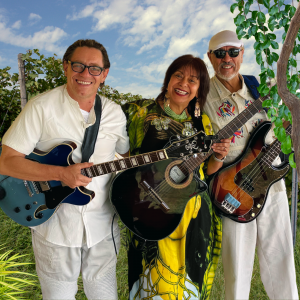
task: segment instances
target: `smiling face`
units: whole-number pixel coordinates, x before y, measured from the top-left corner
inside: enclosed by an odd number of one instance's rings
[[[93,104],[98,89],[101,83],[103,83],[110,69],[106,69],[98,76],[94,76],[89,73],[87,68],[81,73],[74,72],[71,67],[71,64],[65,61],[64,62],[64,68],[65,74],[67,78],[67,89],[68,93],[73,99],[77,101],[82,109],[87,104]],[[70,61],[75,62],[79,62],[87,66],[95,66],[104,67],[102,54],[101,51],[95,48],[83,47],[79,47],[75,49]]]
[[[211,62],[217,76],[218,77],[224,80],[229,81],[238,76],[239,71],[241,64],[243,61],[243,56],[244,50],[242,50],[237,57],[230,57],[227,51],[225,57],[220,59],[216,58],[215,54],[213,53],[208,53],[208,56]],[[219,49],[228,50],[234,48],[239,49],[239,48],[231,46],[226,46]]]
[[[183,107],[183,108],[187,107],[188,103],[195,97],[197,97],[199,86],[200,88],[200,81],[197,76],[197,74],[195,70],[189,67],[184,67],[186,68],[181,68],[176,71],[172,75],[169,82],[167,90],[168,90],[168,94],[170,98],[170,106],[181,108],[179,110]]]

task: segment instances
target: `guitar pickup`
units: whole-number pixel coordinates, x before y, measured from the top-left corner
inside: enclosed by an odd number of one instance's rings
[[[230,213],[232,214],[241,204],[238,200],[233,197],[229,192],[224,198],[223,202],[221,203],[222,207]]]
[[[144,181],[140,183],[140,184],[145,191],[160,207],[164,212],[168,212],[170,209],[168,206],[160,197],[149,184],[145,181]]]

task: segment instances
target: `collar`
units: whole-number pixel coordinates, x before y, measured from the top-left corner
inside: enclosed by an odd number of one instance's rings
[[[96,120],[96,116],[94,108],[95,104],[95,100],[93,106],[90,111],[88,120],[87,124],[85,121],[80,110],[80,108],[79,103],[70,96],[67,91],[66,84],[64,90],[64,95],[67,100],[72,108],[75,115],[78,119],[82,121],[84,127],[86,128],[94,124]]]
[[[231,95],[232,94],[219,80],[216,76],[216,75],[213,76],[211,80],[220,98],[223,99]],[[247,87],[244,81],[244,79],[242,75],[238,74],[242,82],[242,89],[239,90],[235,93],[238,94],[243,98],[245,98],[247,93]]]

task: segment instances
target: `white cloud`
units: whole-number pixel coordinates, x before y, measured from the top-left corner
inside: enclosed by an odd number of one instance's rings
[[[32,25],[36,23],[42,19],[43,18],[39,15],[34,13],[30,13],[29,17],[28,18],[30,22],[30,25]]]
[[[12,26],[13,29],[20,29],[21,27],[21,20],[19,20],[15,22]]]
[[[0,42],[16,46],[27,48],[37,48],[41,50],[46,50],[50,52],[54,52],[57,54],[61,55],[66,48],[62,48],[58,45],[59,41],[66,37],[67,33],[63,30],[57,27],[49,26],[46,27],[42,30],[36,32],[32,35],[24,36],[20,34],[15,34],[12,28],[7,27],[5,22],[0,22],[0,30],[1,34],[0,37]]]

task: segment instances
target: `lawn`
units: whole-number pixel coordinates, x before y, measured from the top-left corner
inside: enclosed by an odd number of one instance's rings
[[[0,227],[1,229],[0,244],[5,244],[7,250],[14,249],[15,253],[26,254],[22,261],[25,262],[30,262],[34,263],[34,258],[31,243],[31,237],[30,230],[17,224],[10,219],[0,210]],[[119,254],[117,268],[118,289],[119,299],[128,299],[127,274],[127,264],[126,251],[124,246],[122,246]],[[261,300],[268,299],[268,298],[260,279],[259,265],[256,257],[253,272],[250,299]],[[220,259],[214,283],[211,298],[211,299],[216,300],[224,299],[224,281],[222,264]],[[297,277],[297,283],[299,291],[300,289],[300,223],[298,220],[298,229],[295,250],[295,258]],[[42,299],[39,286],[35,287],[30,287],[26,296],[29,300]],[[79,278],[78,284],[79,286],[79,290],[76,296],[76,300],[81,300],[88,299],[84,296],[81,278]],[[22,270],[29,273],[35,274],[35,266],[33,264],[24,266]]]

